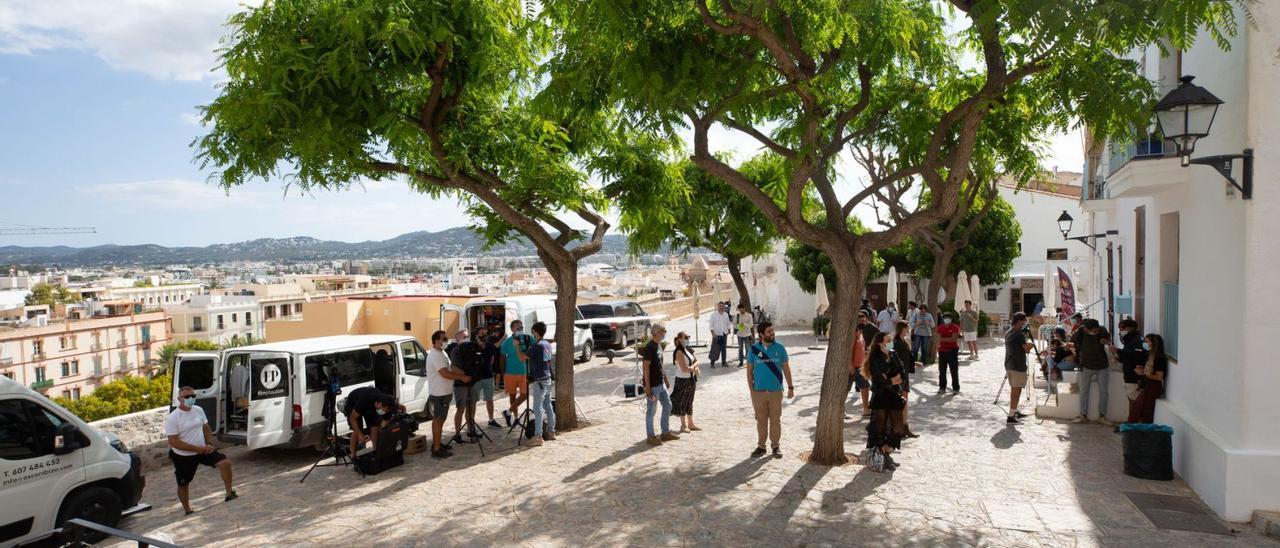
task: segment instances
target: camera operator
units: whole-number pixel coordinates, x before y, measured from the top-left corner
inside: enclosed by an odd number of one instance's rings
[[[1012,317],[1012,326],[1005,338],[1005,368],[1010,390],[1010,403],[1007,424],[1018,424],[1020,419],[1026,416],[1018,408],[1023,388],[1027,383],[1027,353],[1034,348],[1034,344],[1029,341],[1029,330],[1027,326],[1027,316],[1021,312],[1017,312]]]
[[[394,397],[386,394],[371,385],[353,390],[347,398],[344,405],[343,412],[347,415],[351,432],[350,455],[354,459],[358,448],[366,438],[365,431],[368,430],[368,439],[371,447],[376,447],[379,433],[386,420],[386,415],[397,409],[403,412],[403,406],[398,406]]]

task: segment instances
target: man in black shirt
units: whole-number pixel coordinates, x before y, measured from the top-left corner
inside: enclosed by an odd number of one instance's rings
[[[474,337],[466,338],[466,330],[459,332],[456,346],[450,354],[452,364],[461,370],[468,380],[454,380],[454,398],[456,406],[454,444],[460,444],[464,443],[461,431],[465,412],[466,423],[474,429],[474,419],[476,404],[480,391],[477,385],[481,369],[482,347]],[[468,433],[472,440],[478,439],[480,435],[472,431]]]
[[[647,443],[654,446],[661,445],[666,441],[678,440],[679,436],[670,432],[669,421],[672,406],[669,395],[669,384],[662,365],[663,354],[661,343],[667,331],[662,324],[655,324],[651,330],[651,339],[641,350],[643,383],[647,399],[646,418]],[[661,408],[660,426],[661,430],[660,436],[655,434],[653,420],[659,404]]]
[[[1035,346],[1028,340],[1027,319],[1025,313],[1019,312],[1013,315],[1011,319],[1012,325],[1005,338],[1005,355],[1004,364],[1007,378],[1010,389],[1010,398],[1009,411],[1006,423],[1011,424],[1018,424],[1020,419],[1027,416],[1018,409],[1023,388],[1027,383],[1027,353]]]
[[[351,432],[350,455],[354,458],[359,446],[366,438],[364,431],[368,430],[368,438],[372,446],[376,447],[380,430],[385,421],[385,415],[398,407],[395,398],[380,391],[376,388],[371,386],[354,389],[348,396],[343,407],[343,412],[347,415]]]
[[[1088,410],[1092,384],[1097,383],[1099,398],[1099,414],[1098,423],[1109,426],[1114,425],[1107,418],[1109,390],[1109,361],[1108,348],[1111,342],[1109,334],[1096,319],[1089,318],[1083,321],[1081,328],[1073,334],[1072,339],[1080,368],[1077,374],[1080,399],[1079,413],[1074,422],[1079,423],[1088,422]]]
[[[857,328],[864,340],[864,344],[870,349],[872,340],[879,331],[878,327],[874,325],[870,320],[875,317],[864,311],[859,310],[857,318]]]

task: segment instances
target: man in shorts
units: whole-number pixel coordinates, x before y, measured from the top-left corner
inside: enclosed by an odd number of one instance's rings
[[[973,307],[972,301],[964,300],[964,308],[959,314],[963,340],[966,344],[969,351],[969,357],[972,359],[978,359],[978,349],[977,340],[979,321],[979,314]]]
[[[523,332],[523,322],[517,319],[511,322],[511,334],[501,343],[499,350],[505,365],[504,382],[505,390],[509,397],[510,408],[502,413],[509,428],[519,416],[519,406],[529,398],[529,391],[527,375],[527,352],[533,342],[529,336]]]
[[[431,454],[433,458],[447,458],[453,453],[443,445],[443,428],[453,396],[453,380],[470,381],[469,377],[453,368],[444,348],[447,336],[445,331],[440,330],[433,333],[431,338],[432,348],[426,357],[429,395],[427,409],[432,419],[432,449]]]
[[[498,372],[498,361],[500,357],[498,350],[499,334],[489,334],[487,327],[480,327],[477,332],[477,338],[482,347],[481,366],[479,370],[479,379],[476,384],[479,396],[486,403],[488,419],[488,425],[492,427],[500,427],[494,418],[495,377]]]
[[[221,475],[225,489],[224,501],[231,501],[238,497],[232,486],[232,471],[230,461],[213,447],[213,436],[203,409],[196,405],[195,390],[189,386],[184,386],[179,389],[179,404],[165,419],[163,428],[170,447],[169,458],[173,461],[178,497],[186,515],[193,513],[189,501],[189,485],[200,465],[217,468]]]
[[[1028,416],[1018,410],[1022,390],[1027,383],[1027,353],[1035,346],[1028,340],[1027,321],[1026,313],[1018,312],[1011,317],[1012,326],[1005,338],[1005,366],[1010,392],[1010,404],[1006,424],[1018,424],[1021,418]]]

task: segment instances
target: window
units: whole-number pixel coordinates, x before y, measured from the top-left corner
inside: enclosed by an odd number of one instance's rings
[[[141,339],[144,344],[150,342],[151,338],[150,333],[151,326],[141,326]]]
[[[406,331],[411,331],[411,322],[403,322],[403,329]]]
[[[1000,290],[999,288],[988,288],[986,291],[986,301],[994,301],[998,300],[999,296]]]
[[[52,454],[56,428],[63,423],[58,417],[32,402],[20,399],[0,400],[0,458],[7,460],[24,460]]]
[[[372,353],[367,349],[349,351],[310,356],[305,359],[307,393],[326,391],[328,383],[328,377],[325,373],[325,367],[337,375],[340,387],[344,387],[369,382],[374,379],[372,360]]]
[[[411,375],[422,376],[426,376],[426,362],[425,353],[420,345],[414,341],[405,341],[400,344],[400,350],[403,357],[404,369],[405,373]]]
[[[275,318],[275,306],[266,306],[265,309],[265,318],[268,320]]]
[[[77,401],[81,399],[81,389],[77,387],[72,389],[71,394],[71,398],[73,401]]]
[[[41,340],[37,339],[32,342],[32,350],[34,354],[39,355],[43,353],[43,344]]]
[[[76,341],[75,336],[69,335],[64,336],[59,336],[59,347],[63,350],[76,348],[75,340]]]
[[[221,330],[225,328],[224,316],[220,314],[216,316],[216,323],[217,329]]]
[[[247,326],[251,326],[253,325],[250,312],[246,312],[244,316],[245,318],[245,325]]]
[[[1068,250],[1065,248],[1052,248],[1047,250],[1046,256],[1047,260],[1068,260]]]
[[[302,303],[295,303],[293,309],[294,307],[294,313],[297,314],[301,314],[302,312]]]
[[[231,321],[234,325],[238,320],[238,314],[236,313],[232,313],[231,316]]]
[[[280,307],[280,316],[291,316],[291,306],[288,304],[281,304]]]
[[[98,355],[93,356],[94,376],[102,376],[102,356]]]
[[[122,371],[126,371],[130,369],[130,366],[127,351],[123,351],[119,353],[120,360],[119,369]]]
[[[61,363],[61,375],[64,377],[78,375],[79,373],[79,367],[78,360],[69,360]]]
[[[180,387],[189,386],[196,390],[204,390],[212,387],[214,382],[214,358],[191,358],[181,360],[176,385]]]
[[[192,332],[200,332],[204,331],[203,318],[199,316],[193,316],[192,319]]]
[[[34,372],[35,376],[35,382],[42,382],[47,380],[46,367],[44,366],[40,366],[35,368]]]

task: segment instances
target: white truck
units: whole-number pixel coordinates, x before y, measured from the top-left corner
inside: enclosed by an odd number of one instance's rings
[[[341,335],[253,345],[212,352],[180,352],[174,360],[173,403],[176,407],[179,388],[189,386],[195,390],[198,405],[203,408],[216,437],[223,442],[246,445],[252,449],[272,447],[322,447],[327,435],[324,402],[332,381],[336,380],[342,392],[335,400],[335,408],[340,414],[347,395],[357,388],[371,386],[396,397],[412,414],[425,411],[428,394],[425,349],[414,337],[393,335]],[[349,433],[349,424],[344,420],[337,420],[338,435]]]
[[[509,335],[510,323],[518,318],[523,322],[525,333],[530,333],[533,324],[540,321],[547,325],[547,338],[554,344],[554,335],[556,326],[555,307],[556,295],[524,295],[504,297],[482,298],[471,301],[463,305],[442,304],[440,316],[442,330],[448,313],[460,314],[462,328],[473,333],[477,327],[486,326],[489,331]],[[590,359],[593,345],[590,328],[582,326],[575,326],[574,348],[577,361],[586,361]],[[583,319],[580,312],[575,312],[577,321]]]
[[[40,394],[4,376],[0,376],[0,547],[30,542],[49,536],[69,519],[78,518],[114,528],[123,517],[149,509],[147,505],[138,505],[145,483],[139,458],[128,450],[115,436],[96,429]]]

